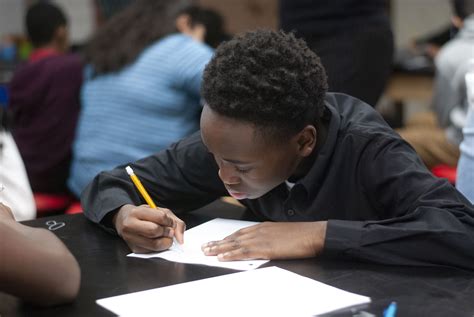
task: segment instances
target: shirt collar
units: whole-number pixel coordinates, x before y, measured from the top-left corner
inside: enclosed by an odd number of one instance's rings
[[[286,187],[289,189],[287,190],[291,190],[294,186],[296,184],[287,180],[285,181]]]
[[[40,48],[35,50],[30,54],[29,58],[29,62],[35,62],[43,59],[47,57],[59,55],[60,53],[56,50],[52,48]]]

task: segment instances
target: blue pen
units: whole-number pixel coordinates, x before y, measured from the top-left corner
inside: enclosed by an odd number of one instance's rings
[[[384,312],[383,316],[386,317],[394,317],[396,316],[397,306],[396,302],[391,302],[389,306],[384,310]]]

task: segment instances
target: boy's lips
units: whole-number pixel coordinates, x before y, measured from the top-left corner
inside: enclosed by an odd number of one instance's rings
[[[245,193],[238,192],[230,190],[228,190],[229,194],[234,198],[238,200],[243,199],[245,199],[248,195]]]

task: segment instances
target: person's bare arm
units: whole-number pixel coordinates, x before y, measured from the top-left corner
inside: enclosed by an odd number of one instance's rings
[[[44,229],[33,228],[17,223],[14,219],[10,209],[4,205],[0,203],[0,291],[7,292],[33,304],[47,306],[70,302],[77,296],[80,284],[80,269],[77,261],[61,241],[52,233]]]

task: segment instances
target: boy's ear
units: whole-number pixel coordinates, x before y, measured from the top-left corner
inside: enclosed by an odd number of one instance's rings
[[[67,50],[68,42],[68,30],[66,25],[60,25],[55,31],[53,40],[58,50],[63,51]]]
[[[306,157],[310,155],[313,151],[316,145],[317,137],[317,132],[316,128],[312,125],[308,125],[305,127],[299,132],[297,137],[298,149],[301,155],[301,156]]]

